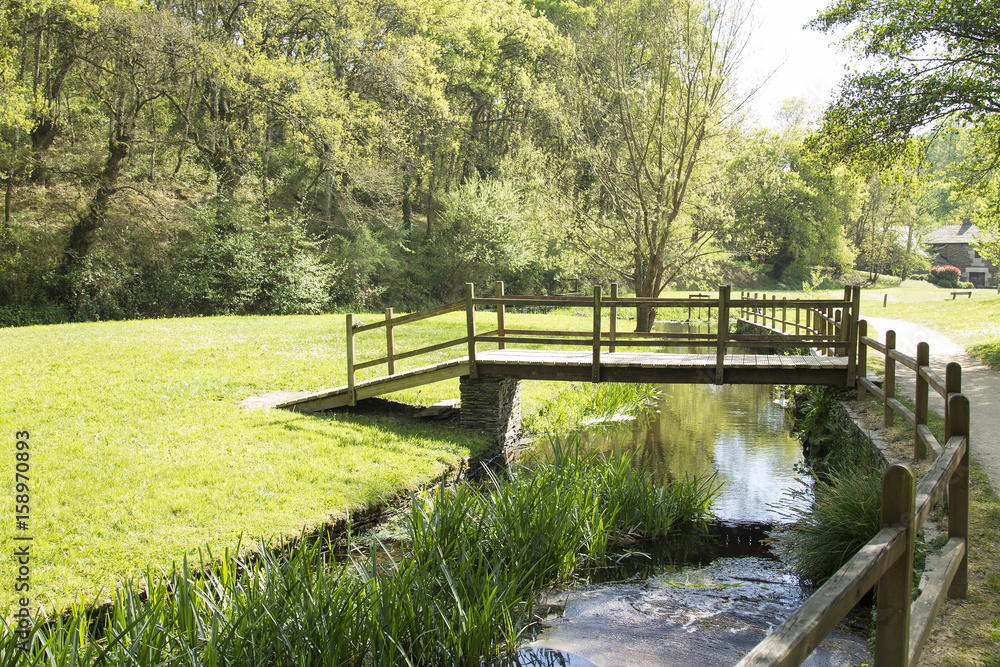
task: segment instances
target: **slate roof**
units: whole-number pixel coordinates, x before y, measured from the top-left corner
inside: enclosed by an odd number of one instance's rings
[[[979,234],[979,230],[977,226],[969,222],[964,222],[959,225],[951,225],[942,227],[928,234],[923,237],[923,242],[930,245],[959,244],[969,244],[978,238]]]

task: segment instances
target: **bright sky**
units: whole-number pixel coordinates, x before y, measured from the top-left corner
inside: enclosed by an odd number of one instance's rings
[[[782,101],[789,98],[802,97],[811,105],[822,109],[830,99],[846,71],[845,66],[850,60],[849,54],[841,51],[835,40],[838,35],[830,36],[804,27],[817,13],[829,4],[826,0],[755,0],[755,22],[758,26],[751,36],[743,72],[748,83],[759,82],[773,72],[751,104],[751,112],[761,124],[776,128],[774,115]]]

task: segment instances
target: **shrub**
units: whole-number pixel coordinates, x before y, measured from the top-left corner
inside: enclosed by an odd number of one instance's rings
[[[790,511],[798,518],[778,533],[776,539],[780,549],[785,553],[790,567],[802,581],[820,585],[836,572],[879,532],[881,525],[882,474],[879,468],[860,467],[841,468],[830,473],[825,480],[816,480],[812,504],[805,508],[796,507]]]
[[[937,265],[931,267],[930,273],[933,283],[936,278],[939,285],[941,281],[950,281],[954,283],[961,280],[962,270],[952,265]]]

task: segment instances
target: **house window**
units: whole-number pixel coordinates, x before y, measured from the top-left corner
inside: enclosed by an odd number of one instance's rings
[[[975,250],[973,250],[973,258],[975,259],[979,259],[980,257],[979,253]]]

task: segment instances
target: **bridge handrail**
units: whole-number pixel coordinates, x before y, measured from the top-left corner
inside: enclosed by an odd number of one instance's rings
[[[619,348],[652,347],[714,347],[716,356],[716,381],[722,383],[724,361],[731,343],[747,348],[811,348],[850,357],[854,354],[848,331],[839,323],[845,311],[849,320],[858,312],[849,287],[843,299],[782,299],[782,320],[776,318],[777,301],[743,295],[732,300],[727,286],[720,287],[718,296],[713,298],[706,294],[692,294],[685,298],[619,297],[617,284],[611,283],[610,294],[604,297],[599,286],[595,286],[593,297],[568,296],[506,295],[502,281],[498,282],[495,296],[476,298],[472,284],[467,285],[465,300],[410,314],[395,317],[392,309],[386,309],[384,320],[364,324],[355,321],[353,313],[347,316],[347,377],[349,405],[355,404],[356,371],[384,365],[390,377],[396,373],[396,362],[463,345],[468,345],[469,373],[475,375],[477,343],[494,344],[502,351],[509,344],[580,346],[591,346],[593,353],[593,375],[596,382],[600,377],[600,354],[605,350],[614,353]],[[706,313],[707,321],[716,323],[716,332],[703,334],[651,332],[618,332],[617,309],[645,307],[687,309],[689,321],[695,310]],[[591,309],[594,327],[587,331],[506,329],[506,308],[539,307],[586,307]],[[396,350],[394,333],[397,327],[464,310],[467,318],[467,336],[406,351]],[[779,338],[729,333],[729,315],[733,308],[746,317],[782,324],[784,336]],[[355,335],[379,329],[385,330],[386,355],[359,362],[355,358]],[[477,307],[488,307],[496,310],[496,330],[476,333],[475,312]],[[785,323],[789,307],[795,312],[794,334],[788,335]],[[849,360],[848,381],[853,383],[853,367]],[[801,313],[806,313],[806,322],[800,325]],[[606,329],[603,313],[609,311]],[[771,310],[770,318],[765,317],[768,306]]]
[[[970,407],[968,399],[961,391],[961,366],[949,363],[944,382],[929,367],[929,346],[920,342],[915,359],[895,351],[895,331],[886,332],[885,345],[867,336],[867,321],[858,321],[858,395],[862,400],[869,390],[884,401],[884,423],[890,426],[896,413],[913,425],[915,458],[925,458],[927,446],[934,450],[937,459],[917,485],[912,467],[901,463],[891,466],[883,478],[882,531],[782,624],[739,662],[737,667],[800,664],[875,583],[879,586],[876,611],[875,664],[881,666],[912,667],[918,662],[934,622],[946,598],[966,598],[968,588],[969,466]],[[934,566],[924,572],[925,587],[915,601],[912,597],[914,538],[935,505],[948,494],[948,540]],[[941,447],[927,425],[927,398],[931,387],[945,399],[945,447]],[[915,411],[909,411],[895,396],[895,363],[899,361],[915,372]],[[883,354],[886,364],[884,391],[866,376],[868,348]],[[904,535],[902,554],[896,545]]]

